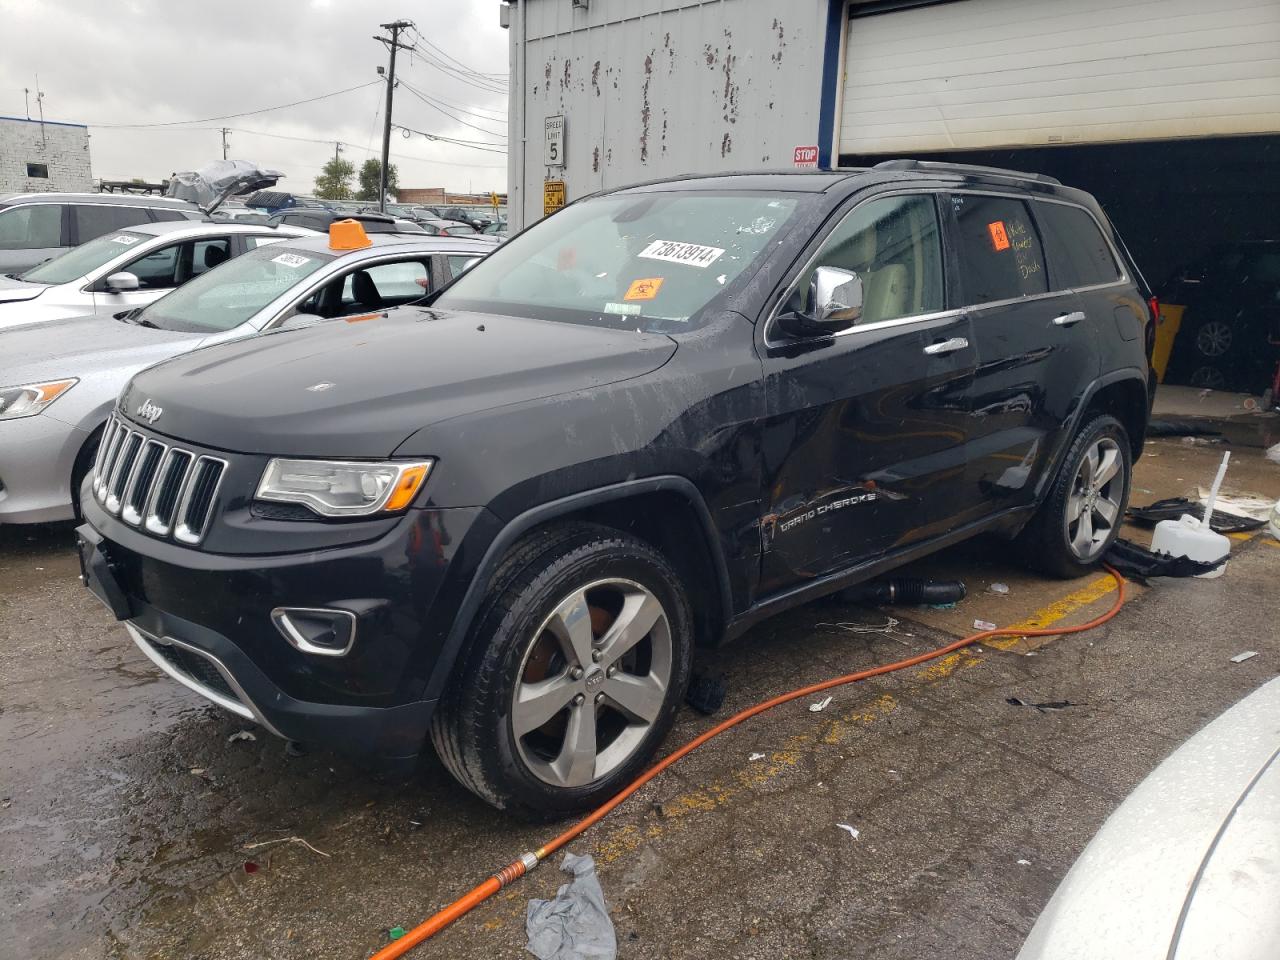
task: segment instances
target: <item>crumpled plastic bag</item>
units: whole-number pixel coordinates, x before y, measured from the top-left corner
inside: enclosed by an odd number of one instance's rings
[[[528,904],[526,926],[528,941],[526,949],[540,960],[615,960],[617,953],[616,936],[591,855],[577,856],[567,852],[560,869],[572,875],[572,881],[561,886],[553,900],[533,900]]]

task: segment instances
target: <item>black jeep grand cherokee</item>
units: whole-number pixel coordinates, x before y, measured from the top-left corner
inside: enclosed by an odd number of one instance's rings
[[[633,187],[581,200],[515,238],[422,305],[199,351],[141,372],[124,392],[83,493],[85,578],[159,668],[227,708],[289,738],[331,745],[385,761],[413,761],[430,738],[447,767],[471,790],[499,807],[558,812],[594,803],[631,779],[661,743],[686,688],[694,645],[714,645],[779,612],[986,530],[1018,538],[1035,564],[1054,575],[1075,576],[1097,561],[1116,535],[1149,410],[1150,295],[1094,199],[1047,178],[989,169],[894,160],[864,171],[695,177]]]

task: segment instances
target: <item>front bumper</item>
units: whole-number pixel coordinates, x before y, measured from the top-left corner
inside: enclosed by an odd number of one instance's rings
[[[43,414],[0,422],[0,523],[42,523],[72,519],[75,515],[72,499],[71,479],[77,457],[87,438],[88,433]]]
[[[150,537],[105,513],[91,496],[82,503],[87,523],[78,529],[86,584],[126,626],[135,643],[164,672],[222,707],[288,739],[319,744],[379,761],[411,761],[422,748],[435,703],[423,698],[466,582],[469,533],[486,536],[483,509],[413,510],[375,541],[292,554],[222,556]],[[349,609],[357,618],[356,642],[345,656],[312,655],[290,645],[271,621],[271,611],[278,607]]]

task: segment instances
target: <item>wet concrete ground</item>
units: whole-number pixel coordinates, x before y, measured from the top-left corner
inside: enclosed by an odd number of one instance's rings
[[[1137,594],[1118,619],[1089,633],[969,652],[839,691],[821,714],[789,704],[722,737],[649,786],[570,849],[595,855],[624,958],[987,958],[1012,956],[1062,875],[1110,810],[1173,748],[1211,718],[1278,672],[1280,643],[1275,626],[1280,546],[1266,534],[1238,543],[1227,574],[1219,580],[1166,582]],[[292,758],[270,734],[228,742],[245,725],[160,675],[78,583],[70,527],[0,528],[0,958],[364,958],[385,942],[388,926],[411,925],[559,829],[518,824],[469,797],[434,762],[409,782],[382,782],[324,751]],[[971,594],[956,610],[866,609],[831,602],[802,608],[761,626],[724,653],[731,690],[724,714],[794,686],[911,655],[968,632],[975,617],[1002,624],[1083,623],[1115,599],[1104,577],[1049,583],[1019,570],[1001,541],[976,541],[921,564],[913,572],[966,579]],[[552,896],[565,876],[547,863],[414,956],[523,957],[523,915],[528,898]],[[1162,439],[1138,465],[1134,503],[1190,492],[1210,479],[1221,447]],[[1280,497],[1280,470],[1254,449],[1236,449],[1229,487]],[[682,742],[715,722],[685,711],[670,743]],[[1032,703],[1071,701],[1073,707],[1043,711],[1006,702],[1011,697]],[[246,851],[246,844],[304,837],[316,850],[290,840]],[[1008,597],[984,592],[992,581],[1010,585]],[[1261,654],[1239,665],[1228,659],[1246,648]]]

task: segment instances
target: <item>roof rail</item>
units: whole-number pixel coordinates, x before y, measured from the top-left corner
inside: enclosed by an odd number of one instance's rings
[[[1059,180],[1049,175],[1023,172],[996,167],[936,161],[925,161],[904,158],[883,161],[874,165],[873,170],[908,170],[931,171],[943,173],[953,173],[963,176],[983,176],[1032,181],[1057,186],[1062,185]]]

